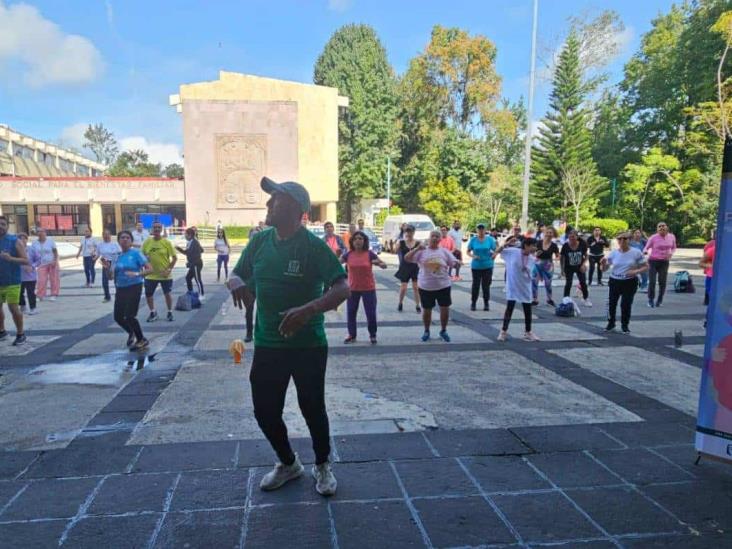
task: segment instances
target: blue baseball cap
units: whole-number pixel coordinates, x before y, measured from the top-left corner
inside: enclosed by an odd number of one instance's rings
[[[278,183],[267,177],[262,177],[260,184],[263,191],[270,195],[279,194],[285,194],[291,197],[300,206],[302,214],[310,211],[310,200],[309,193],[303,185],[297,182],[289,181]]]

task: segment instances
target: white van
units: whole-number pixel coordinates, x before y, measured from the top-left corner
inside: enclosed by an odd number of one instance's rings
[[[402,224],[405,223],[415,226],[415,239],[422,241],[428,240],[431,231],[435,229],[435,225],[429,216],[421,214],[403,214],[389,216],[385,219],[383,229],[382,242],[384,249],[392,253],[396,252],[398,244],[397,244]]]

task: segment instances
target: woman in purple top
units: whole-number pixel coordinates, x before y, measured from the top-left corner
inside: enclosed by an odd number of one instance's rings
[[[657,307],[661,307],[667,284],[667,278],[670,261],[676,249],[676,240],[674,235],[670,233],[666,222],[659,222],[657,226],[657,232],[648,239],[643,252],[648,255],[649,273],[648,300],[648,307],[652,308]],[[656,280],[658,280],[659,290],[657,299],[654,304],[656,284]]]
[[[440,308],[440,314],[441,330],[438,336],[446,342],[450,342],[450,338],[446,331],[451,303],[451,279],[449,275],[450,268],[459,266],[460,262],[446,249],[440,247],[441,233],[437,230],[430,232],[430,237],[428,245],[423,242],[406,254],[404,260],[410,263],[415,263],[419,265],[418,282],[420,300],[422,304],[424,330],[422,341],[427,342],[430,338],[430,331],[432,311],[436,303]]]
[[[36,268],[40,263],[41,259],[40,255],[36,249],[28,246],[28,235],[24,233],[19,233],[18,238],[26,248],[29,264],[21,266],[21,284],[20,305],[23,312],[29,315],[36,315],[36,293],[35,293],[37,278]]]

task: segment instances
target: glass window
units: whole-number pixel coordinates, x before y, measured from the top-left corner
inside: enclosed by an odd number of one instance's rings
[[[89,205],[64,205],[54,204],[46,205],[40,204],[34,206],[35,220],[36,227],[44,227],[49,235],[64,236],[81,235],[90,226]]]
[[[6,152],[8,147],[9,142],[7,140],[3,139],[0,138],[0,152]]]

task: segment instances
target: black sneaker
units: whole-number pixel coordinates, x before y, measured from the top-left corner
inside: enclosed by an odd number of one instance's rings
[[[171,321],[171,323],[174,319],[173,316],[172,311],[168,311],[166,317],[167,321]]]
[[[662,307],[662,301],[658,300],[655,305],[656,308],[658,308]]]
[[[1,331],[0,332],[0,340],[1,340],[5,339],[8,335],[8,332],[5,330]]]
[[[18,346],[22,345],[27,341],[27,337],[23,334],[17,334],[12,344],[14,346]]]
[[[421,313],[422,311],[422,309],[419,305],[418,307],[417,305],[416,310],[417,313]]]
[[[153,311],[151,311],[147,319],[147,321],[148,323],[156,321],[159,318],[157,312]]]
[[[244,342],[248,343],[252,341],[253,340],[253,336],[252,333],[247,333],[245,337]]]
[[[615,322],[610,322],[610,320],[605,328],[606,333],[607,332],[611,332],[615,330],[616,326]]]
[[[548,300],[547,301],[547,305],[548,305],[552,307],[556,307],[556,305],[554,301],[550,299]]]
[[[489,305],[487,302],[485,305],[484,303],[483,311],[489,311],[490,309]]]
[[[631,332],[628,326],[626,325],[621,327],[621,330],[623,334],[629,335]]]
[[[400,303],[398,305],[398,312],[402,312],[403,310],[403,305],[404,304]]]
[[[128,337],[127,342],[126,344],[127,348],[132,348],[135,342],[135,336],[132,334],[131,333]]]
[[[472,311],[476,311],[476,304],[474,303],[472,303],[470,307],[471,312]]]
[[[104,297],[102,302],[105,303],[110,302],[111,300],[111,298]]]

